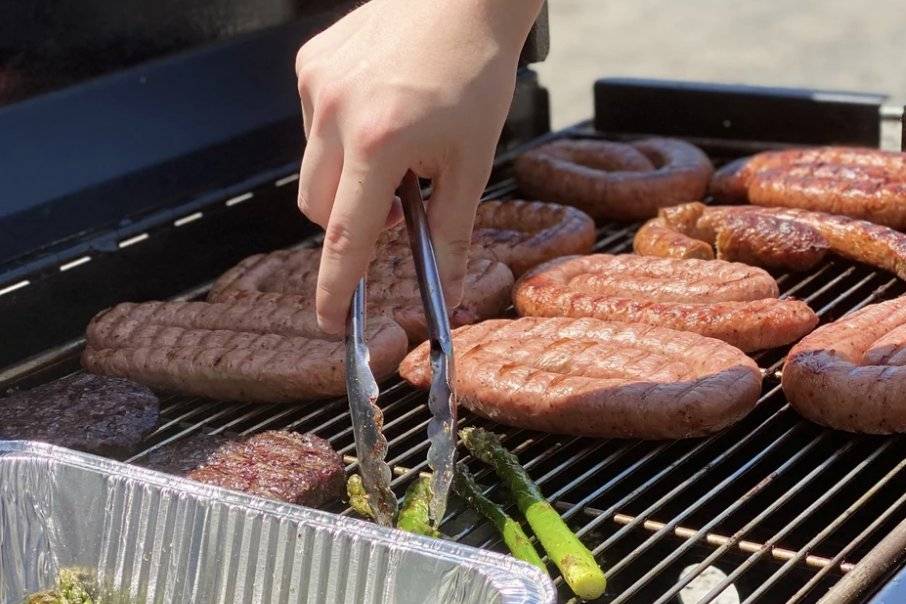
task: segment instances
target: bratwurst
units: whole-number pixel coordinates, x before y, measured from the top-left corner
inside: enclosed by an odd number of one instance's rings
[[[738,421],[753,408],[761,389],[761,374],[756,364],[739,350],[720,341],[695,334],[646,325],[606,322],[595,319],[549,318],[526,317],[515,320],[492,320],[453,331],[458,402],[477,414],[505,424],[554,433],[600,437],[670,439],[693,437],[711,433]],[[411,352],[400,366],[400,376],[419,388],[430,387],[429,343],[425,343]]]
[[[267,303],[152,302],[140,304],[124,303],[98,314],[89,324],[82,364],[89,371],[99,374],[126,377],[152,387],[217,399],[256,402],[285,402],[344,395],[345,391],[345,347],[342,337],[328,336],[318,329],[314,315],[290,295]],[[386,317],[369,317],[366,332],[372,370],[378,380],[392,375],[407,349],[407,339],[401,327]]]
[[[214,284],[208,296],[210,302],[243,302],[248,304],[278,300],[291,293],[299,302],[314,313],[315,296],[321,253],[320,247],[295,250],[280,250],[247,258],[221,276]],[[427,338],[427,329],[418,282],[405,228],[398,227],[384,232],[378,242],[376,256],[369,266],[367,284],[368,317],[382,316],[393,320],[403,327],[413,345]],[[514,277],[508,267],[495,259],[470,258],[463,284],[463,296],[460,306],[449,310],[450,325],[457,326],[500,315],[508,306]]]
[[[906,432],[906,298],[900,298],[868,306],[833,323],[823,326],[807,336],[790,351],[783,369],[782,387],[792,406],[805,417],[819,424],[846,431],[879,434]]]
[[[811,269],[830,251],[850,260],[867,264],[893,273],[906,280],[906,235],[888,227],[843,216],[790,208],[768,208],[753,206],[708,206],[695,202],[661,210],[659,216],[645,224],[634,237],[634,248],[637,253],[650,256],[683,257],[702,257],[704,250],[700,244],[717,244],[717,256],[729,260],[739,260],[767,267],[798,271]]]
[[[691,332],[719,339],[746,351],[777,347],[796,340],[813,329],[817,323],[817,316],[803,301],[777,300],[778,288],[772,277],[763,270],[741,264],[719,261],[659,259],[636,256],[600,254],[560,258],[533,269],[518,281],[514,290],[514,303],[519,314],[525,316],[544,316],[591,317],[611,321],[637,322]]]
[[[507,265],[516,277],[537,265],[556,257],[590,252],[595,242],[595,224],[589,216],[576,208],[558,204],[517,200],[484,202],[479,205],[471,242],[470,257],[495,260]]]
[[[820,211],[863,219],[901,230],[906,228],[906,153],[864,148],[834,147],[821,147],[766,152],[728,164],[715,174],[711,184],[711,191],[718,200],[727,202],[748,201],[756,205],[786,207]]]
[[[655,215],[659,207],[700,199],[706,191],[714,168],[707,156],[698,148],[681,140],[660,138],[651,138],[627,144],[596,140],[557,140],[526,152],[515,160],[514,167],[519,188],[526,194],[543,200],[576,206],[598,221],[614,220],[628,222],[649,218]]]

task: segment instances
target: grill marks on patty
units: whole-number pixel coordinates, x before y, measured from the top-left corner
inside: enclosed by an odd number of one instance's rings
[[[101,455],[120,457],[128,455],[159,423],[159,399],[147,388],[125,379],[79,373],[0,399],[0,439],[19,440],[34,440]]]
[[[284,431],[269,431],[247,437],[195,435],[152,452],[142,465],[156,470],[180,475],[192,480],[283,502],[314,507],[319,507],[337,500],[343,495],[345,488],[345,472],[342,459],[325,440],[313,435]]]

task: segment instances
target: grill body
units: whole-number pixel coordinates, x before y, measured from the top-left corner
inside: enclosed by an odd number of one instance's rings
[[[461,425],[481,425],[498,431],[574,529],[598,556],[610,580],[605,602],[689,602],[718,597],[720,589],[708,595],[703,576],[730,584],[722,598],[763,602],[814,602],[847,574],[906,516],[906,497],[901,486],[906,457],[906,441],[901,437],[861,437],[825,430],[799,418],[783,398],[778,377],[785,349],[755,355],[767,375],[758,408],[739,425],[709,438],[675,442],[645,442],[564,437],[499,426],[463,412]],[[318,245],[316,231],[299,217],[295,206],[296,163],[276,160],[235,182],[221,183],[162,207],[146,208],[67,237],[15,257],[0,268],[0,331],[5,335],[0,360],[0,390],[29,387],[79,370],[80,334],[92,313],[118,301],[202,296],[211,280],[246,255],[288,245]],[[485,198],[518,197],[511,175],[511,159],[527,147],[558,136],[625,138],[655,134],[682,136],[703,147],[717,164],[755,150],[805,143],[879,144],[880,97],[868,95],[832,96],[798,91],[734,89],[618,80],[597,83],[595,121],[546,135],[546,96],[529,72],[522,75],[518,97]],[[353,434],[345,398],[297,406],[241,404],[172,396],[164,400],[162,424],[127,461],[140,463],[149,452],[195,433],[252,432],[281,428],[313,432],[329,441],[355,469]],[[906,286],[893,276],[834,258],[805,274],[776,274],[783,295],[806,299],[826,323],[867,304],[904,294]],[[394,489],[401,495],[412,478],[426,467],[428,409],[425,395],[394,379],[381,386]],[[455,500],[441,530],[459,542],[505,552],[492,528]],[[596,250],[611,253],[629,252],[637,225],[604,224],[599,227]],[[493,499],[504,496],[490,472],[463,454]],[[661,107],[670,107],[669,128],[650,119]],[[742,98],[752,122],[740,125],[736,105]],[[797,114],[784,128],[774,123],[786,107]],[[563,601],[571,595],[557,577]],[[835,133],[829,124],[847,123]],[[339,505],[330,511],[350,514]]]

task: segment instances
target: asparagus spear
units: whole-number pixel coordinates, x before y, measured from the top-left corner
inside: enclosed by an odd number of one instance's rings
[[[507,515],[502,508],[484,495],[465,465],[459,462],[454,479],[454,490],[477,511],[491,521],[502,535],[504,540],[513,556],[534,565],[547,574],[547,568],[518,521]]]
[[[348,478],[346,487],[348,500],[350,506],[356,513],[365,518],[374,519],[374,515],[372,510],[360,475],[354,474]]]
[[[397,528],[416,534],[439,538],[441,534],[431,525],[429,514],[429,506],[431,498],[430,476],[420,476],[411,483],[406,492],[397,517]]]
[[[473,455],[485,463],[493,466],[498,476],[510,490],[518,506],[551,559],[560,570],[565,581],[578,597],[592,600],[602,595],[606,586],[606,579],[592,554],[568,527],[556,511],[545,499],[539,489],[519,463],[517,458],[502,445],[496,434],[479,428],[467,428],[459,432],[463,442]]]

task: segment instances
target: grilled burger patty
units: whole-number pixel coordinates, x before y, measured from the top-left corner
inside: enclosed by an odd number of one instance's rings
[[[516,320],[492,320],[454,330],[456,385],[459,402],[477,414],[505,424],[555,433],[601,437],[670,439],[700,436],[718,430],[739,420],[753,408],[761,389],[761,374],[755,363],[739,350],[718,340],[691,333],[639,324],[616,323],[590,319],[524,317]],[[400,366],[400,375],[418,388],[430,387],[429,343],[424,343],[411,352]]]
[[[846,431],[879,434],[906,432],[906,298],[900,298],[867,306],[833,323],[820,327],[790,350],[783,369],[782,387],[792,406],[805,417],[819,424]]]
[[[478,206],[469,257],[493,259],[506,264],[517,277],[529,269],[555,257],[591,252],[595,239],[595,228],[593,220],[585,213],[573,207],[558,204],[517,200],[489,201]]]
[[[155,451],[143,464],[152,469],[184,476],[192,480],[284,502],[312,507],[318,507],[338,500],[345,491],[345,472],[341,457],[325,440],[313,435],[284,431],[268,431],[248,437],[234,437],[197,435]]]
[[[813,329],[817,323],[817,316],[803,301],[777,300],[778,288],[772,277],[763,270],[741,264],[714,260],[652,258],[630,255],[597,255],[559,258],[535,268],[518,281],[514,290],[514,303],[521,316],[595,317],[602,320],[641,323],[696,333],[722,340],[745,351],[777,347],[796,340]]]
[[[126,455],[138,445],[142,439],[159,424],[159,399],[147,388],[125,379],[106,377],[79,373],[0,399],[0,439],[34,440],[106,456],[121,457]]]
[[[152,302],[140,304],[124,303],[100,313],[90,322],[82,364],[90,372],[130,378],[153,387],[217,399],[259,402],[285,402],[345,395],[345,347],[342,337],[325,335],[317,326],[315,317],[305,305],[292,295],[263,303]],[[366,335],[369,346],[371,368],[378,380],[391,376],[408,349],[406,335],[400,326],[387,318],[373,317],[368,320]]]
[[[901,230],[906,228],[906,154],[875,149],[842,147],[821,147],[765,152],[727,164],[713,176],[710,190],[721,201],[748,201],[756,205],[790,207],[838,214],[866,220]]]
[[[725,259],[737,259],[767,267],[803,271],[814,266],[830,251],[850,260],[867,264],[893,273],[906,280],[906,235],[888,227],[844,216],[791,208],[768,208],[753,206],[708,206],[695,202],[661,210],[659,216],[645,224],[635,236],[634,250],[641,255],[677,257],[714,257],[709,245],[716,243],[718,256]]]
[[[519,187],[525,194],[539,199],[578,207],[598,221],[613,220],[630,222],[655,216],[658,208],[703,198],[714,169],[710,161],[700,149],[681,140],[660,138],[651,138],[627,144],[596,140],[557,140],[528,151],[516,159],[514,167]]]
[[[321,248],[282,250],[249,257],[222,275],[214,284],[208,298],[212,302],[244,301],[251,304],[257,301],[269,301],[288,293],[296,295],[301,304],[313,312]],[[405,228],[398,227],[384,232],[378,243],[375,257],[368,269],[368,291],[367,300],[369,317],[385,316],[402,325],[412,343],[422,342],[428,335],[418,282]],[[501,314],[508,306],[514,277],[508,267],[498,261],[484,258],[471,258],[463,283],[463,298],[461,304],[449,312],[451,325],[463,325]]]

